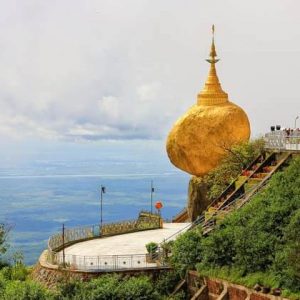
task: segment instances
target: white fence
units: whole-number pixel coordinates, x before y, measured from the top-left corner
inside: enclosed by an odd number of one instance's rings
[[[296,151],[300,151],[300,130],[289,131],[281,130],[276,130],[278,131],[273,131],[266,134],[265,136],[266,148],[280,151],[283,150]]]

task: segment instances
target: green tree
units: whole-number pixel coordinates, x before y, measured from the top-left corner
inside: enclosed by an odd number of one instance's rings
[[[180,277],[178,273],[173,271],[169,272],[166,272],[161,274],[155,283],[155,287],[159,294],[163,295],[167,295],[171,294],[174,290],[175,286],[176,286],[180,279]]]
[[[5,265],[3,261],[2,260],[1,255],[2,255],[7,251],[8,247],[7,240],[7,236],[9,232],[10,228],[6,225],[4,223],[0,223],[0,269],[3,264]]]
[[[294,214],[284,232],[284,244],[280,251],[276,252],[276,257],[273,268],[276,273],[280,276],[282,284],[293,291],[300,291],[300,230],[299,232],[300,225],[300,208]]]
[[[205,181],[208,186],[208,196],[210,199],[214,199],[219,196],[234,179],[236,179],[243,169],[247,167],[258,155],[262,154],[264,150],[264,143],[263,139],[258,139],[248,142],[243,142],[236,144],[229,148],[225,146],[223,147],[226,153],[224,158],[219,165],[205,176]]]
[[[30,281],[19,281],[15,280],[17,281],[8,281],[3,292],[2,291],[1,299],[6,300],[48,300],[53,299],[53,294],[42,287],[38,284]]]
[[[149,277],[143,276],[139,276],[141,277],[131,277],[128,279],[123,281],[121,286],[119,286],[118,291],[118,298],[116,299],[125,300],[154,300],[159,299],[159,295],[157,291],[155,290],[154,286]]]
[[[197,230],[188,231],[180,235],[174,242],[172,246],[172,255],[170,261],[175,270],[183,277],[185,275],[186,271],[191,269],[195,269],[196,263],[200,262],[202,257],[201,243],[202,237],[202,233]]]
[[[102,276],[89,282],[85,284],[85,291],[87,291],[85,299],[96,300],[111,300],[118,299],[118,291],[121,284],[120,277],[116,275],[105,275],[107,276]]]

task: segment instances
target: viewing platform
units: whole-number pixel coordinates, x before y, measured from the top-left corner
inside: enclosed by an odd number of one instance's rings
[[[106,270],[112,270],[146,268],[156,268],[158,265],[156,259],[151,259],[147,252],[145,245],[150,242],[161,243],[166,239],[172,236],[169,240],[174,240],[180,232],[187,228],[188,223],[164,223],[163,228],[119,235],[111,236],[78,243],[68,247],[65,250],[65,260],[66,264],[72,266],[77,269],[93,271]],[[58,255],[60,263],[62,263],[63,254],[61,250]]]
[[[40,256],[40,264],[49,269],[65,269],[70,271],[91,272],[100,272],[117,271],[139,269],[152,269],[165,267],[162,258],[163,253],[160,249],[159,244],[162,244],[165,240],[170,241],[175,239],[181,233],[185,231],[190,227],[190,223],[163,223],[161,217],[157,214],[152,214],[145,212],[141,212],[137,220],[124,221],[116,223],[105,224],[102,228],[98,225],[67,229],[62,233],[58,233],[50,237],[48,243],[48,249]],[[147,252],[146,245],[151,242],[158,243],[158,248],[154,253],[150,254]]]
[[[284,129],[284,130],[277,128],[279,129],[272,128],[271,132],[265,134],[265,138],[266,146],[265,144],[266,149],[282,151],[300,151],[300,130],[299,128],[295,129]]]

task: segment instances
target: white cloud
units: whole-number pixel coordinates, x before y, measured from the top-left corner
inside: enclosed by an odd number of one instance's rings
[[[138,138],[149,139],[165,137],[174,121],[191,105],[196,101],[196,95],[203,85],[209,68],[205,60],[209,49],[211,23],[216,22],[216,41],[218,53],[222,59],[218,66],[219,76],[224,87],[233,101],[242,106],[249,114],[254,133],[264,132],[271,123],[280,123],[288,127],[300,109],[297,86],[300,75],[300,37],[298,13],[300,6],[297,0],[268,0],[263,2],[256,0],[246,4],[238,0],[218,1],[193,0],[188,2],[177,0],[154,1],[146,0],[111,1],[103,0],[79,1],[70,0],[42,1],[1,1],[0,22],[0,135],[6,138],[10,137],[19,138],[31,136],[64,139],[129,139]]]

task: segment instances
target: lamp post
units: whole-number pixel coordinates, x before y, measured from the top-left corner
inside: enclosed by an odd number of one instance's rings
[[[65,226],[63,222],[62,227],[62,236],[63,252],[63,268],[65,268]]]
[[[150,197],[150,201],[151,211],[150,209],[152,215],[153,211],[153,194],[155,190],[153,186],[153,180],[151,180],[151,184]]]
[[[100,213],[101,217],[100,222],[100,228],[102,234],[103,215],[103,194],[105,194],[106,190],[105,186],[102,186],[101,184],[100,197]]]
[[[297,121],[299,118],[299,116],[298,116],[295,118],[294,129],[298,128],[295,126],[297,125]]]

